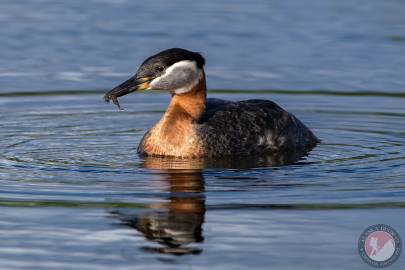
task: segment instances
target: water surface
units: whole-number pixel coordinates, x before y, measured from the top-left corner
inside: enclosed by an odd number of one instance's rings
[[[254,96],[274,100],[298,116],[323,140],[307,157],[286,166],[274,166],[269,159],[251,159],[247,162],[207,162],[137,157],[136,147],[146,130],[161,116],[169,99],[169,95],[148,93],[129,96],[121,99],[125,111],[118,112],[113,105],[104,103],[101,94],[49,95],[18,95],[1,98],[1,137],[0,176],[1,180],[0,203],[2,207],[0,262],[11,270],[36,265],[42,269],[52,269],[58,265],[66,269],[108,269],[112,265],[123,269],[149,266],[153,268],[198,268],[215,267],[219,269],[255,267],[265,269],[269,264],[287,269],[299,261],[301,268],[310,269],[316,266],[330,268],[359,268],[366,267],[357,254],[356,243],[361,232],[368,225],[381,222],[391,224],[403,235],[405,196],[404,143],[405,137],[403,97],[375,96],[295,94],[277,94],[264,91]],[[210,96],[235,100],[250,98],[251,92],[240,91],[211,91]],[[321,252],[325,257],[321,260],[316,256]],[[393,268],[399,269],[401,259]]]
[[[41,0],[5,1],[0,2],[0,230],[0,269],[223,269],[315,269],[368,269],[357,253],[357,239],[367,226],[378,223],[390,224],[405,238],[405,125],[405,76],[405,25],[403,1],[356,0],[352,1],[244,1],[224,2],[156,1],[152,2],[121,0],[57,1]],[[309,155],[285,165],[268,157],[235,158],[230,160],[183,160],[139,158],[135,148],[145,132],[161,117],[170,98],[166,93],[146,93],[126,96],[120,100],[125,111],[120,112],[102,100],[102,94],[131,75],[146,57],[163,49],[177,46],[202,52],[207,61],[206,70],[211,97],[235,100],[254,98],[272,99],[302,120],[323,141]],[[403,256],[390,268],[399,270],[404,263]]]
[[[207,73],[210,77],[208,83],[211,88],[240,89],[286,89],[297,90],[320,89],[348,91],[404,91],[405,55],[405,6],[401,0],[359,0],[345,1],[323,0],[306,1],[298,0],[276,1],[259,0],[245,1],[206,1],[200,2],[183,0],[174,2],[161,0],[151,2],[123,0],[54,1],[50,0],[1,0],[0,6],[0,36],[0,91],[17,91],[73,89],[103,89],[112,87],[117,81],[124,80],[147,57],[159,51],[172,47],[181,47],[202,52],[207,59]]]

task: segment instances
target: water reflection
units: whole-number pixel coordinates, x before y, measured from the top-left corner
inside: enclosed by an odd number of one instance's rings
[[[201,168],[196,167],[197,164],[193,163],[181,165],[174,160],[170,160],[158,158],[147,158],[141,166],[153,170],[157,170],[153,174],[155,178],[153,182],[166,184],[169,195],[166,202],[150,204],[148,210],[129,215],[123,211],[114,211],[114,213],[120,220],[123,224],[131,227],[142,233],[146,239],[160,244],[163,246],[144,246],[142,249],[147,252],[153,252],[177,255],[192,254],[200,254],[202,249],[190,246],[190,244],[203,242],[204,238],[202,232],[202,226],[204,222],[205,206],[204,185],[204,180]]]
[[[191,245],[194,243],[200,243],[204,241],[203,230],[204,216],[206,211],[205,202],[203,169],[208,168],[224,168],[243,169],[267,166],[278,166],[292,163],[298,160],[307,153],[286,152],[275,155],[244,158],[220,159],[182,159],[159,157],[146,157],[140,167],[147,169],[155,178],[152,184],[163,183],[167,186],[166,190],[169,192],[169,196],[165,202],[149,204],[148,210],[129,214],[123,210],[116,210],[111,213],[120,220],[121,224],[135,229],[140,232],[149,241],[161,244],[161,246],[144,246],[142,249],[147,252],[153,252],[177,255],[192,254],[201,254],[202,248]]]

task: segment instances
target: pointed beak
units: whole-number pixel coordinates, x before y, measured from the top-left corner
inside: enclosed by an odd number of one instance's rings
[[[112,101],[115,105],[117,105],[120,110],[122,110],[119,103],[117,98],[135,91],[144,90],[148,89],[150,85],[149,83],[154,79],[153,77],[149,77],[137,78],[134,76],[111,90],[104,95],[104,98],[106,102]]]

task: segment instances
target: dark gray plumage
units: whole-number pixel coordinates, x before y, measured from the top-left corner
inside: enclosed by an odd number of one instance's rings
[[[267,100],[259,100],[259,99],[234,102],[215,99],[207,99],[206,108],[205,112],[198,121],[198,125],[197,132],[210,156],[243,155],[266,153],[276,153],[282,151],[310,151],[319,141],[313,133],[300,121],[292,114],[284,110],[274,102]]]
[[[138,153],[143,155],[185,157],[235,157],[247,155],[266,154],[289,157],[276,160],[291,160],[291,157],[303,156],[319,142],[315,135],[301,122],[293,115],[284,110],[272,101],[266,100],[250,100],[235,102],[213,99],[206,99],[206,88],[204,67],[205,61],[201,54],[183,49],[173,48],[161,52],[146,59],[139,68],[134,76],[105,94],[105,101],[112,101],[119,106],[117,98],[134,91],[150,89],[159,90],[168,90],[172,95],[172,100],[165,114],[159,122],[145,134],[138,148]]]

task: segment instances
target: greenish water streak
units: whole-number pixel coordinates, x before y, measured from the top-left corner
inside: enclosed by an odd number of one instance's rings
[[[338,204],[334,203],[322,204],[311,203],[295,204],[240,204],[236,203],[232,204],[226,204],[207,206],[207,209],[211,210],[240,209],[262,209],[285,210],[323,210],[356,209],[370,209],[393,208],[405,208],[405,202],[381,202],[379,203],[370,203],[348,204]],[[13,207],[55,207],[78,208],[148,208],[147,204],[124,202],[84,202],[76,201],[78,202],[66,201],[22,201],[0,200],[0,206]]]
[[[114,202],[84,202],[76,201],[78,202],[68,201],[16,201],[0,200],[0,206],[13,207],[55,207],[78,208],[146,208],[145,204],[136,203]]]
[[[341,91],[333,90],[335,91],[325,90],[290,90],[280,89],[248,90],[226,89],[212,89],[207,92],[214,94],[274,94],[297,95],[319,95],[342,96],[371,96],[392,97],[405,98],[405,90],[402,92],[373,91]],[[0,93],[0,97],[4,97],[47,96],[77,95],[102,95],[108,91],[105,90],[59,90],[55,91],[40,91],[18,92],[10,92]],[[149,91],[155,93],[163,93],[161,92],[153,91]]]

